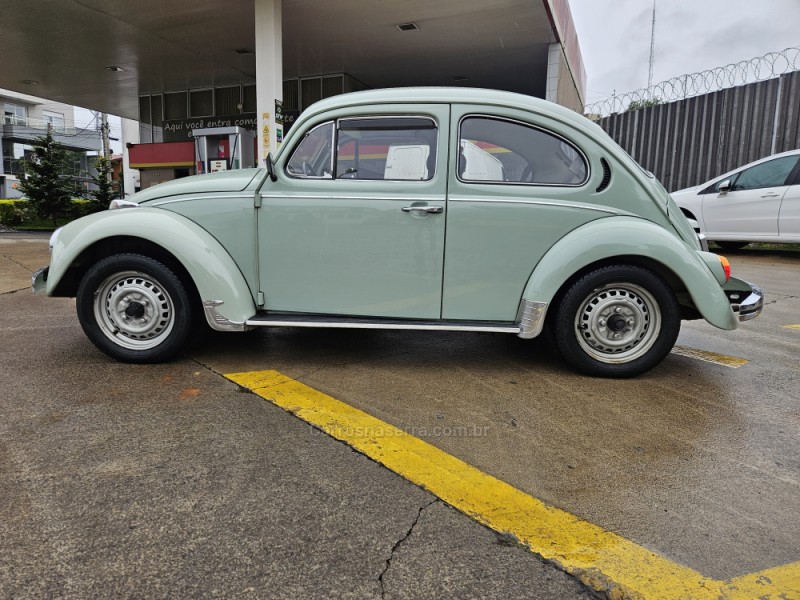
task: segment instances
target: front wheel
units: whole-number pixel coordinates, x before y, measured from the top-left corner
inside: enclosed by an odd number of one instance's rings
[[[87,336],[98,348],[113,358],[127,362],[154,363],[170,359],[182,349],[190,335],[194,318],[193,306],[183,283],[175,273],[159,261],[138,254],[121,254],[108,257],[93,265],[83,277],[77,293],[77,313],[82,327]]]
[[[557,347],[567,362],[584,373],[597,376],[628,377],[640,374],[659,364],[673,348],[680,329],[679,307],[674,292],[662,278],[648,270],[637,266],[619,265],[600,268],[585,275],[570,286],[559,303],[552,326]]]

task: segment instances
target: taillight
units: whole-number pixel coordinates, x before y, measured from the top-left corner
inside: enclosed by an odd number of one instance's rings
[[[731,269],[730,264],[727,258],[723,256],[718,256],[724,271],[726,283],[730,279],[731,275]]]

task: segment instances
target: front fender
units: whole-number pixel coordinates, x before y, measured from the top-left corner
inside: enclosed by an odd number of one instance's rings
[[[161,247],[173,255],[184,267],[191,277],[204,303],[210,301],[223,301],[214,306],[216,313],[221,316],[220,322],[242,323],[255,314],[256,309],[252,294],[241,271],[223,246],[205,230],[181,215],[160,209],[142,207],[104,211],[76,220],[63,227],[55,238],[46,283],[46,293],[51,296],[69,268],[89,247],[104,240],[122,236],[147,240]]]
[[[618,216],[593,221],[574,230],[553,245],[536,266],[524,289],[522,299],[524,304],[543,306],[549,305],[561,287],[576,273],[594,263],[618,257],[639,257],[659,263],[682,281],[699,313],[710,323],[718,328],[731,330],[736,328],[737,320],[719,281],[701,256],[701,252],[690,248],[681,240],[662,227],[651,222],[633,217]]]

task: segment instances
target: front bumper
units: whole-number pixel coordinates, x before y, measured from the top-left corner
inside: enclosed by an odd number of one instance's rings
[[[32,276],[32,290],[34,294],[41,294],[46,292],[46,284],[49,267],[45,267],[36,271]]]
[[[731,277],[731,282],[735,282],[740,285],[730,286],[726,285],[725,292],[728,299],[734,312],[738,314],[739,321],[747,321],[755,318],[760,315],[763,308],[763,292],[760,287],[741,280],[735,280]]]

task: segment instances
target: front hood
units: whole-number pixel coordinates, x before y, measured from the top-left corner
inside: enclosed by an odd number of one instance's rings
[[[686,188],[679,190],[671,192],[670,194],[673,198],[676,196],[681,196],[694,195],[699,191],[702,186],[693,186],[695,187]]]
[[[231,192],[242,191],[261,178],[265,173],[265,169],[251,168],[249,169],[237,169],[187,177],[158,184],[135,194],[125,199],[139,204],[146,203],[152,200],[173,196],[198,193],[219,192]]]

